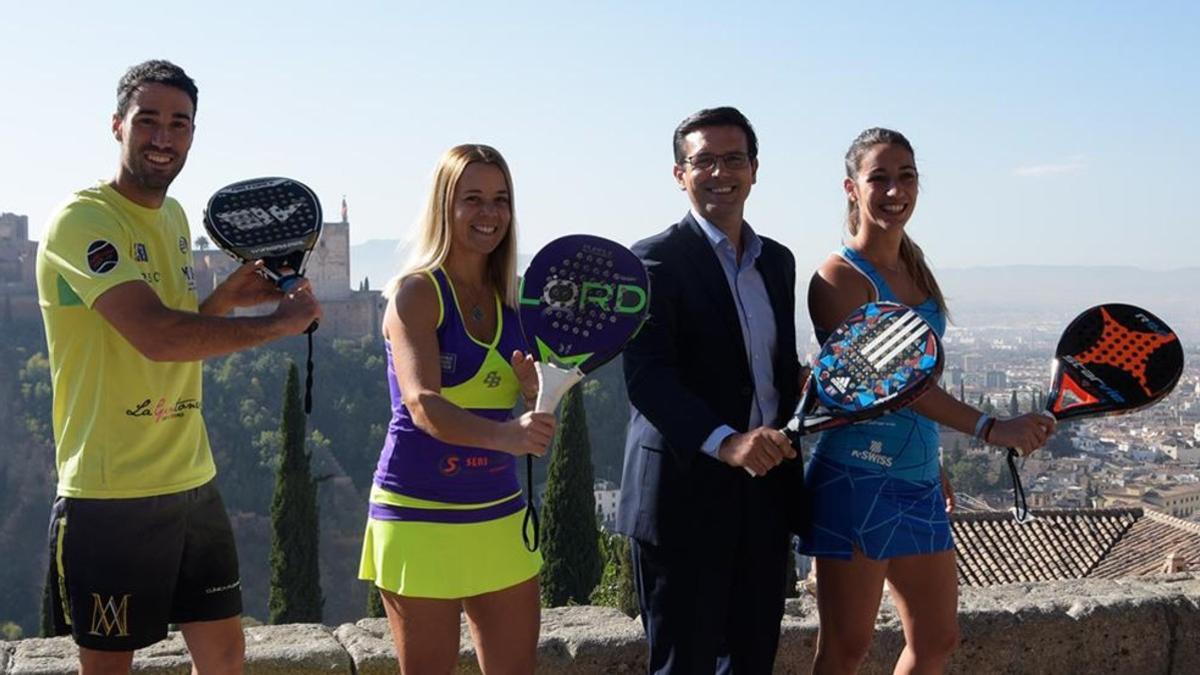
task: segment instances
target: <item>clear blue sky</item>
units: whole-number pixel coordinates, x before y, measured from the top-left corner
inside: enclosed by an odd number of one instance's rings
[[[473,3],[321,2],[259,3],[213,1],[202,3],[90,3],[66,10],[55,3],[6,3],[0,24],[0,210],[28,214],[36,237],[53,207],[72,191],[114,172],[118,150],[108,131],[116,81],[128,65],[149,58],[170,58],[186,68],[200,86],[197,135],[188,164],[172,189],[201,233],[200,213],[209,194],[225,183],[260,175],[289,175],[313,185],[333,220],[343,193],[349,200],[353,242],[404,236],[422,204],[433,165],[444,148],[466,141],[490,142],[506,154],[513,168],[522,251],[531,252],[560,233],[590,231],[629,243],[674,222],[688,206],[671,179],[670,134],[681,118],[703,106],[736,104],[752,119],[761,137],[761,170],[746,215],[755,228],[794,247],[800,267],[811,268],[839,243],[843,210],[841,155],[858,130],[877,124],[901,129],[915,143],[924,192],[909,230],[938,268],[1012,264],[1128,264],[1157,269],[1200,265],[1200,219],[1195,199],[1200,151],[1200,11],[1195,3],[1066,2],[810,3]]]

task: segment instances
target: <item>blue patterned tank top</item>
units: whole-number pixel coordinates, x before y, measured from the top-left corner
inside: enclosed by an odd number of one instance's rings
[[[939,437],[937,423],[908,408],[873,419],[824,432],[813,450],[814,457],[819,456],[826,460],[911,481],[928,481],[939,479]],[[844,247],[837,254],[868,279],[874,288],[876,300],[900,302],[874,266],[851,247]],[[945,333],[946,318],[933,297],[912,308],[941,336]],[[818,329],[817,337],[822,343],[828,334]]]

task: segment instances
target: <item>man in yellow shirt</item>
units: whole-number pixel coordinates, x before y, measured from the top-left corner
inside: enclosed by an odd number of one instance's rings
[[[183,70],[167,61],[150,61],[131,67],[120,81],[112,131],[122,150],[116,177],[75,193],[50,219],[38,252],[37,280],[51,363],[58,486],[51,524],[53,605],[60,632],[70,632],[80,648],[81,672],[129,672],[134,650],[164,639],[169,623],[179,623],[198,673],[241,672],[244,648],[237,555],[228,517],[215,487],[215,468],[202,416],[202,360],[302,332],[322,311],[307,287],[286,296],[256,273],[257,264],[242,265],[201,304],[196,295],[188,224],[180,204],[165,194],[184,164],[193,138],[197,88]],[[276,301],[275,312],[260,317],[227,317],[231,309]]]

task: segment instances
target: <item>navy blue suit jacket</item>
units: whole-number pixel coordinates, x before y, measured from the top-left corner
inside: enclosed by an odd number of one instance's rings
[[[691,213],[662,233],[636,243],[632,250],[647,264],[651,282],[650,314],[647,323],[624,350],[623,363],[631,409],[616,530],[641,541],[665,546],[731,537],[748,514],[770,528],[787,521],[787,505],[804,491],[799,463],[784,463],[761,478],[752,478],[743,470],[704,454],[700,447],[713,430],[724,424],[746,432],[755,389],[733,296],[716,254]],[[785,247],[763,236],[763,249],[755,265],[762,276],[774,314],[777,333],[774,384],[780,396],[777,418],[763,421],[780,429],[794,411],[798,396],[798,362],[794,329],[795,259]]]

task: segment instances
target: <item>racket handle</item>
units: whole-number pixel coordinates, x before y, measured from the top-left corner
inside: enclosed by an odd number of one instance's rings
[[[292,274],[279,279],[277,282],[278,287],[285,293],[291,293],[304,278],[298,274]]]
[[[584,377],[584,373],[578,368],[565,369],[551,363],[539,361],[535,363],[535,370],[538,376],[539,390],[535,406],[535,412],[547,412],[554,413],[560,401],[570,388]]]
[[[286,294],[293,292],[303,279],[303,276],[299,274],[290,274],[279,279],[277,282],[278,287]],[[303,334],[310,335],[318,329],[319,325],[319,320],[314,320],[305,330]]]

